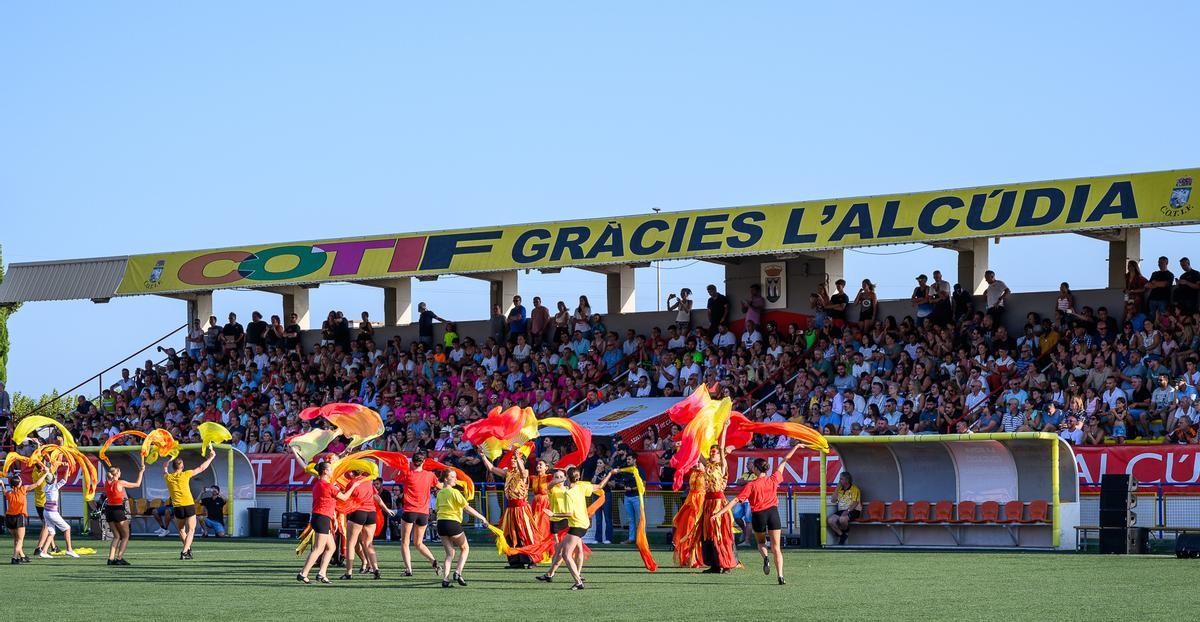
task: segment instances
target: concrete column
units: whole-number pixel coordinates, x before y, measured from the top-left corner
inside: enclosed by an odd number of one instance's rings
[[[1140,238],[1141,231],[1137,229],[1123,229],[1119,239],[1108,241],[1109,258],[1108,275],[1108,287],[1112,289],[1123,289],[1125,285],[1125,274],[1127,263],[1131,261],[1140,261]]]
[[[192,320],[199,319],[203,328],[207,327],[209,317],[213,315],[213,299],[212,292],[203,292],[186,299],[187,305],[187,318],[190,327]]]
[[[606,272],[607,288],[607,308],[609,314],[623,314],[635,312],[635,296],[636,292],[635,275],[635,269],[630,266],[617,266]]]
[[[384,295],[384,325],[389,326],[402,326],[412,324],[412,277],[401,277],[403,278],[372,281],[365,281],[361,284],[382,288]]]
[[[828,290],[831,294],[835,292],[834,283],[839,279],[845,279],[844,260],[844,250],[830,250],[828,251],[820,251],[805,254],[821,259],[824,263],[824,272],[828,281]],[[857,291],[856,287],[853,291]]]
[[[515,269],[511,271],[465,274],[461,276],[489,281],[489,304],[486,316],[490,318],[492,305],[499,305],[502,313],[506,314],[512,307],[512,298],[518,294],[518,273]]]
[[[308,330],[311,322],[309,296],[309,288],[294,286],[286,286],[284,287],[273,287],[255,288],[256,290],[278,294],[282,296],[282,320],[285,325],[289,322],[290,315],[294,313],[298,315],[297,323],[302,330]]]
[[[958,283],[975,295],[982,294],[986,286],[984,279],[984,273],[988,270],[989,258],[988,238],[976,238],[958,241],[954,247],[958,254]]]

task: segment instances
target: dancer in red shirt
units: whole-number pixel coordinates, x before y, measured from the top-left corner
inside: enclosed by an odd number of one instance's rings
[[[328,584],[327,570],[336,547],[333,534],[333,527],[337,513],[336,507],[338,501],[345,501],[349,499],[357,487],[366,482],[366,478],[361,478],[344,491],[340,490],[336,483],[331,481],[331,468],[329,462],[319,462],[314,466],[318,477],[312,484],[312,505],[310,526],[314,533],[313,546],[300,573],[296,575],[297,581],[309,584],[308,573],[316,562],[321,560],[317,576],[319,582]],[[297,453],[297,460],[302,460]]]
[[[433,570],[440,574],[438,561],[424,543],[423,538],[429,522],[429,512],[431,491],[442,487],[436,475],[422,468],[425,458],[425,454],[417,453],[410,458],[412,467],[402,481],[404,487],[401,520],[402,556],[405,568],[403,577],[412,577],[410,546],[410,535],[415,543],[418,552],[431,563]]]
[[[749,501],[752,515],[751,521],[760,553],[763,557],[763,574],[770,574],[770,558],[774,558],[779,585],[786,585],[783,575],[783,559],[781,545],[781,523],[778,511],[778,487],[781,482],[783,470],[800,446],[796,445],[789,451],[773,473],[769,473],[769,462],[763,458],[756,458],[751,465],[756,478],[745,485],[736,497],[728,502],[714,515],[713,520],[732,509],[738,502]],[[768,555],[767,538],[770,538],[770,557]]]

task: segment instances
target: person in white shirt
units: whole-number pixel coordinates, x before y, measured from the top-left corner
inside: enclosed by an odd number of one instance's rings
[[[669,337],[667,343],[667,348],[672,351],[683,350],[686,346],[686,333],[677,330],[675,326],[669,326]]]
[[[657,386],[660,391],[664,389],[668,384],[677,385],[679,370],[675,363],[675,360],[669,358],[665,366],[661,362],[656,365],[657,377]]]
[[[964,396],[964,413],[972,413],[976,411],[978,406],[987,400],[988,394],[982,391],[982,383],[974,380],[971,384],[971,392]]]
[[[77,558],[80,557],[73,549],[70,525],[62,518],[60,505],[61,489],[68,483],[64,477],[60,479],[56,473],[44,483],[44,491],[46,501],[44,506],[43,515],[48,541],[53,541],[55,534],[61,532],[64,538],[67,547],[65,553],[68,557]],[[39,557],[48,558],[52,557],[48,550],[42,549],[39,553]]]
[[[987,284],[984,292],[986,305],[986,312],[993,317],[999,323],[1006,304],[1007,298],[1010,293],[1009,289],[1004,282],[995,278],[995,273],[991,270],[987,270],[984,275],[984,279]]]
[[[735,335],[729,331],[727,326],[721,325],[718,330],[718,332],[713,338],[712,342],[714,346],[718,348],[735,347],[737,344],[737,339]]]
[[[1177,405],[1164,420],[1164,429],[1169,432],[1174,430],[1177,426],[1178,420],[1183,417],[1187,417],[1189,421],[1197,421],[1197,412],[1189,396],[1185,394],[1178,397]]]
[[[639,343],[634,330],[630,329],[626,333],[626,338],[622,345],[622,350],[625,356],[632,356],[639,348]]]
[[[1107,410],[1111,410],[1116,407],[1117,398],[1128,399],[1126,392],[1117,386],[1115,378],[1110,376],[1105,381],[1105,389],[1101,396],[1102,402],[1104,403]]]
[[[682,382],[687,383],[691,378],[700,376],[701,371],[700,366],[693,360],[689,360],[680,371],[679,376]]]
[[[638,377],[637,382],[636,389],[634,393],[635,397],[650,397],[653,392],[648,376],[642,376]]]
[[[745,329],[741,337],[741,342],[743,347],[749,349],[756,343],[762,340],[761,334],[759,333],[755,324],[753,321],[747,320],[745,324]]]
[[[1082,423],[1073,415],[1068,415],[1063,427],[1058,436],[1063,440],[1073,445],[1080,445],[1083,440]]]

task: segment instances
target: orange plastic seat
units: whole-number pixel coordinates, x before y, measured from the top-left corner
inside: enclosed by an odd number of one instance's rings
[[[888,509],[887,522],[904,522],[907,520],[908,512],[908,504],[904,501],[898,500],[890,503]]]
[[[927,501],[915,501],[911,507],[911,517],[906,522],[918,523],[930,521],[931,509],[931,504]]]
[[[859,519],[859,521],[866,522],[882,522],[885,515],[885,505],[883,501],[868,501],[864,512]]]
[[[953,511],[954,507],[952,502],[948,500],[937,501],[934,507],[934,522],[954,522]]]
[[[1021,521],[1022,523],[1042,523],[1049,522],[1049,505],[1047,501],[1043,500],[1036,500],[1029,503],[1029,518]]]
[[[998,502],[994,501],[984,501],[980,506],[980,522],[991,523],[1000,522],[999,518],[1000,506]]]
[[[1002,515],[999,522],[1004,522],[1008,523],[1015,522],[1023,522],[1025,506],[1023,501],[1015,500],[1004,503]]]
[[[976,518],[977,503],[973,501],[961,501],[958,505],[958,521],[963,522],[972,523],[979,522]]]

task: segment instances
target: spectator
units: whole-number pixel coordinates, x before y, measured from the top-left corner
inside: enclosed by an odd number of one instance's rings
[[[553,343],[551,340],[553,336],[551,331],[552,327],[549,311],[542,303],[542,299],[538,296],[533,297],[533,306],[529,316],[529,332],[531,345],[536,348],[540,348],[544,344]]]
[[[835,284],[836,292],[830,296],[828,304],[824,304],[824,308],[832,324],[835,329],[841,329],[845,324],[847,316],[847,308],[849,305],[849,296],[844,292],[845,284],[845,279],[836,279]]]
[[[226,500],[221,496],[219,486],[213,485],[200,497],[200,503],[206,511],[205,518],[201,521],[202,537],[208,537],[211,532],[217,537],[223,538],[227,536],[225,524],[225,510]]]
[[[512,306],[508,312],[506,318],[506,326],[508,333],[508,343],[515,343],[518,336],[525,336],[527,329],[527,313],[519,295],[512,298]]]
[[[690,332],[691,322],[691,313],[693,306],[693,302],[691,298],[692,291],[688,288],[682,288],[678,297],[673,293],[668,296],[668,304],[667,311],[676,311],[675,320],[675,325],[679,331],[685,334]]]
[[[433,321],[436,320],[444,323],[448,321],[439,316],[427,307],[426,303],[422,302],[418,304],[418,340],[427,347],[432,348],[434,342]]]
[[[723,294],[719,293],[715,285],[709,284],[707,290],[709,297],[707,304],[708,319],[709,325],[708,334],[710,338],[716,335],[720,326],[725,326],[728,324],[730,311],[730,303],[728,298]]]
[[[995,273],[991,270],[987,270],[984,275],[984,279],[987,285],[984,292],[986,305],[985,309],[988,315],[992,317],[994,325],[1001,325],[1003,318],[1003,314],[1010,291],[1004,282],[995,278]]]
[[[838,540],[837,544],[842,545],[846,544],[850,527],[850,522],[857,519],[861,514],[861,493],[858,487],[853,484],[853,479],[850,473],[843,470],[839,476],[837,486],[831,497],[830,503],[837,509],[827,518],[827,523]]]

